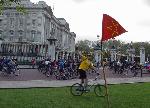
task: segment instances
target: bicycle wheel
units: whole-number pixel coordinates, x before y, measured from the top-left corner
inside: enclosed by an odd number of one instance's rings
[[[101,97],[105,97],[106,95],[106,87],[103,85],[97,84],[97,86],[96,84],[94,88],[94,92],[97,96]]]
[[[59,75],[56,75],[56,79],[59,80],[61,79]]]
[[[71,94],[75,96],[81,96],[83,93],[83,89],[84,89],[82,85],[78,83],[76,83],[72,85],[70,89]]]

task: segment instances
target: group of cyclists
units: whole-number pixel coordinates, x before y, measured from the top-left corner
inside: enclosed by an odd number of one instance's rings
[[[115,72],[113,73],[122,74],[126,74],[127,76],[128,72],[131,72],[133,75],[133,77],[137,76],[138,72],[141,71],[142,67],[142,65],[140,65],[140,63],[136,61],[130,62],[132,61],[122,60],[115,60],[117,61],[113,61],[109,63],[109,68]]]
[[[75,78],[80,78],[81,80],[81,84],[85,86],[86,87],[88,81],[87,80],[87,72],[90,68],[91,69],[95,71],[100,72],[96,70],[99,69],[100,65],[100,61],[99,63],[95,63],[95,65],[91,62],[90,57],[87,55],[80,55],[80,57],[78,59],[74,59],[70,57],[67,58],[69,59],[65,59],[61,57],[56,61],[56,60],[53,61],[49,58],[44,59],[40,61],[36,61],[36,59],[31,60],[32,66],[34,69],[36,64],[37,65],[37,69],[48,77],[51,75],[55,76],[57,78],[55,79],[64,80]],[[114,70],[114,73],[123,74],[128,68],[134,75],[132,76],[135,76],[139,73],[136,71],[141,69],[141,65],[137,62],[129,62],[126,60],[120,60],[122,61],[117,60],[117,61],[110,62],[106,62],[106,60],[104,64],[101,65],[105,66],[109,66],[109,69]],[[1,59],[0,57],[0,71],[2,71],[4,73],[9,74],[13,73],[16,77],[17,76],[19,75],[15,72],[18,70],[17,66],[17,60],[15,59],[11,59],[6,57],[2,57]]]
[[[56,61],[56,60],[53,61],[49,58],[44,59],[40,61],[36,61],[36,59],[32,59],[31,61],[33,69],[34,68],[36,64],[37,66],[39,71],[40,71],[44,74],[49,77],[51,75],[55,75],[56,79],[69,79],[74,77],[74,78],[78,76],[81,71],[81,69],[79,69],[83,66],[84,60],[85,58],[89,60],[89,57],[87,56],[82,55],[77,59],[69,57],[67,58],[69,59],[63,59],[65,58],[61,57]],[[136,76],[138,73],[138,71],[136,71],[141,69],[141,65],[137,62],[130,62],[126,60],[117,60],[115,61],[104,63],[108,65],[110,69],[114,71],[114,73],[121,74],[125,73],[126,70],[130,70],[134,75],[132,76]],[[14,75],[18,76],[18,74],[16,74],[17,68],[17,60],[15,59],[11,59],[7,57],[1,57],[0,60],[0,71],[5,73],[9,74],[13,73]],[[95,63],[95,67],[98,68],[99,68],[101,63],[99,62],[97,63]],[[79,76],[86,76],[82,74],[85,72],[81,72],[83,73]],[[91,68],[89,65],[88,68]],[[88,63],[85,64],[88,65]],[[91,60],[90,62],[92,63]],[[83,69],[84,71],[84,66]]]
[[[84,87],[87,87],[88,82],[87,77],[87,76],[86,72],[90,69],[91,69],[95,70],[96,73],[96,70],[96,69],[88,56],[82,55],[81,56],[79,59],[75,59],[69,58],[67,59],[59,58],[58,61],[54,60],[55,61],[51,61],[51,59],[47,59],[43,60],[38,63],[38,68],[40,71],[44,71],[45,70],[44,74],[47,74],[47,76],[51,75],[55,73],[56,76],[56,80],[59,75],[59,78],[62,77],[62,79],[66,79],[73,76],[74,73],[76,77],[77,76],[79,75],[79,77],[81,80],[81,84],[85,86]],[[59,71],[54,71],[55,69]],[[56,74],[57,72],[60,74]],[[87,88],[85,88],[86,91]]]
[[[17,73],[18,70],[17,65],[18,67],[17,63],[17,60],[16,59],[12,59],[7,57],[3,57],[1,58],[0,59],[0,71],[4,74],[9,75],[10,74],[14,74],[16,76],[20,75]]]
[[[56,61],[57,60],[51,61],[51,59],[50,58],[44,59],[40,61],[37,63],[38,69],[38,70],[44,74],[49,77],[51,75],[55,76],[57,80],[58,79],[64,79],[64,80],[80,77],[81,81],[81,82],[85,82],[87,77],[86,75],[86,71],[91,68],[95,70],[97,70],[94,67],[92,62],[90,61],[88,56],[81,55],[79,58],[80,59],[74,59],[70,57],[71,58],[65,59],[61,57]]]
[[[96,74],[97,69],[99,69],[101,62],[93,64],[91,61],[89,56],[85,55],[79,55],[81,56],[77,59],[69,57],[67,58],[69,59],[65,59],[62,57],[58,58],[57,62],[56,60],[53,61],[49,58],[44,59],[40,61],[36,61],[36,59],[31,60],[32,66],[34,69],[36,64],[37,65],[37,69],[48,77],[51,76],[55,76],[56,79],[61,80],[66,80],[76,78],[80,78],[81,80],[81,84],[83,84],[83,82],[86,86],[87,78],[86,71],[90,69],[94,70]],[[110,67],[108,68],[114,71],[114,73],[121,74],[123,74],[128,70],[133,73],[133,76],[136,76],[141,68],[141,65],[137,62],[130,62],[126,60],[116,60],[118,61],[108,62],[105,61],[105,66],[106,66]],[[15,74],[13,75],[18,76],[17,71],[18,70],[17,66],[17,60],[15,59],[11,59],[7,57],[4,57],[0,58],[0,71],[7,74]]]
[[[56,78],[57,79],[69,79],[77,76],[77,71],[76,71],[78,66],[80,62],[78,59],[74,59],[70,57],[67,59],[65,59],[61,57],[56,61],[56,60],[53,61],[49,58],[44,59],[38,62],[37,63],[38,70],[44,74],[49,77],[50,75],[54,75]]]

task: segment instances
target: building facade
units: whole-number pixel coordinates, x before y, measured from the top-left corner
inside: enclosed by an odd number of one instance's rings
[[[55,47],[55,51],[58,56],[61,51],[61,54],[75,53],[75,41],[76,35],[74,32],[70,32],[69,23],[63,18],[56,18],[53,13],[51,7],[47,5],[44,1],[39,1],[39,2],[35,4],[31,2],[29,1],[31,0],[20,0],[20,4],[25,8],[26,13],[18,12],[16,9],[16,5],[14,4],[8,7],[5,7],[5,8],[3,12],[1,16],[0,14],[0,38],[4,39],[1,46],[1,52],[5,53],[7,52],[11,52],[15,55],[16,53],[21,52],[25,54],[31,52],[37,53],[38,50],[38,54],[44,56],[48,56],[48,49],[49,41],[46,39],[52,39],[57,41],[55,42],[54,43]]]

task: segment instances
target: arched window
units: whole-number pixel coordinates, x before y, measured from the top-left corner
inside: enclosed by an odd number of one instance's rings
[[[10,36],[14,36],[14,31],[12,30],[10,30]]]
[[[22,36],[23,35],[23,31],[21,30],[17,31],[19,32],[19,36]]]
[[[35,39],[36,32],[37,31],[33,30],[31,32],[31,40],[34,41]]]
[[[34,18],[32,21],[32,25],[35,26],[36,22],[36,20]]]
[[[19,26],[23,26],[23,19],[21,17],[19,20]]]
[[[10,26],[13,27],[14,27],[14,18],[10,18]]]
[[[8,31],[10,32],[10,39],[9,37],[10,41],[13,41],[14,31],[12,30]]]
[[[0,26],[2,26],[2,19],[0,19]]]
[[[0,37],[2,37],[2,35],[3,31],[1,29],[0,31]]]

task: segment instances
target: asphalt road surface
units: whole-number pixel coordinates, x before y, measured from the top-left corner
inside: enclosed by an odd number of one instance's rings
[[[35,80],[56,80],[55,76],[52,76],[48,77],[44,75],[44,74],[40,72],[36,69],[20,69],[19,74],[19,76],[16,76],[12,74],[10,75],[5,75],[0,72],[0,81],[20,81]],[[133,75],[130,71],[127,75],[126,73],[122,74],[117,74],[115,73],[111,70],[107,68],[105,70],[106,77],[109,78],[126,78],[133,77]],[[89,73],[88,71],[88,78],[95,78],[96,74],[97,73]],[[97,71],[100,73],[100,74],[103,79],[103,72],[101,68],[100,70]],[[150,77],[150,73],[148,74],[143,74],[143,77]],[[140,71],[139,74],[135,77],[141,77],[140,74],[141,76]]]

